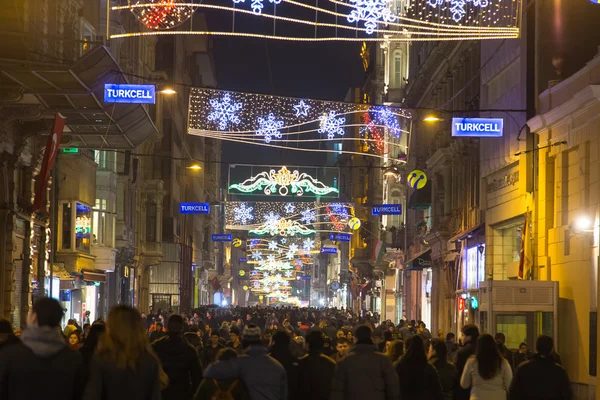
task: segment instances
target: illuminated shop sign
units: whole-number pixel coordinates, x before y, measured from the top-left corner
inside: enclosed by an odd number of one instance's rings
[[[232,240],[233,239],[231,234],[213,234],[212,237],[212,241],[215,242],[231,242]]]
[[[105,84],[104,89],[104,103],[124,103],[147,104],[155,104],[155,85],[139,84]]]
[[[385,215],[398,215],[402,214],[402,206],[399,204],[382,204],[378,205],[374,205],[372,208],[372,215],[374,216]]]
[[[180,203],[180,214],[209,214],[210,212],[210,207],[209,203],[182,203],[184,202]]]
[[[499,118],[453,118],[452,123],[452,137],[503,137],[503,119]]]

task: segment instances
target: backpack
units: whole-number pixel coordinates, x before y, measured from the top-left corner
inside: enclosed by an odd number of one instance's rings
[[[235,400],[233,395],[232,392],[233,390],[236,386],[238,382],[237,380],[227,389],[226,390],[222,390],[219,386],[218,381],[213,379],[213,381],[216,387],[216,391],[212,397],[211,396],[211,400]]]

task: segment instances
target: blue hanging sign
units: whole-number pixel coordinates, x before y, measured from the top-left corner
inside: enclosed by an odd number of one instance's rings
[[[141,84],[105,84],[104,89],[104,103],[123,103],[146,104],[155,104],[155,85]]]
[[[210,203],[197,203],[181,202],[180,205],[180,214],[210,214]]]
[[[304,275],[302,276],[297,276],[297,280],[301,280],[305,281],[313,279],[311,275]]]
[[[215,242],[230,242],[233,240],[232,235],[233,234],[213,234],[212,237],[212,241]]]
[[[337,247],[322,247],[321,249],[321,253],[326,254],[337,254]]]
[[[402,213],[402,205],[400,204],[382,204],[378,205],[373,205],[372,208],[372,215],[374,216],[385,215],[401,215]]]
[[[497,138],[503,136],[503,118],[452,118],[452,137],[486,137]]]
[[[247,262],[247,258],[246,257],[242,257],[240,258],[239,258],[238,262],[243,263]]]
[[[329,237],[331,241],[346,242],[350,242],[351,238],[351,236],[350,234],[338,233],[330,233]]]

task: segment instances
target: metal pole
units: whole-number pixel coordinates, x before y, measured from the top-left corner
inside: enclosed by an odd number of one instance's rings
[[[58,240],[57,228],[58,224],[57,218],[58,196],[58,192],[57,165],[58,159],[56,159],[51,171],[52,182],[50,208],[50,232],[51,238],[49,258],[49,268],[50,272],[49,287],[49,297],[52,297],[53,287],[53,267]]]

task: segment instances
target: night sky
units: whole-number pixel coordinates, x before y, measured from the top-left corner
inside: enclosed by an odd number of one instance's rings
[[[360,42],[332,42],[324,43],[283,41],[235,37],[215,37],[213,50],[218,89],[337,101],[342,101],[350,88],[362,87],[364,80],[364,73],[360,56]],[[224,142],[223,162],[302,165],[320,164],[324,162],[322,154],[317,156],[304,152],[282,151],[261,147],[229,142]],[[236,14],[236,27],[259,33],[273,32],[272,21],[263,18]],[[225,13],[206,11],[206,18],[210,29],[231,31],[231,13]],[[278,34],[284,35],[301,34],[307,36],[315,29],[311,27],[299,27],[278,22],[276,28]],[[264,12],[269,12],[270,3],[266,1]]]

